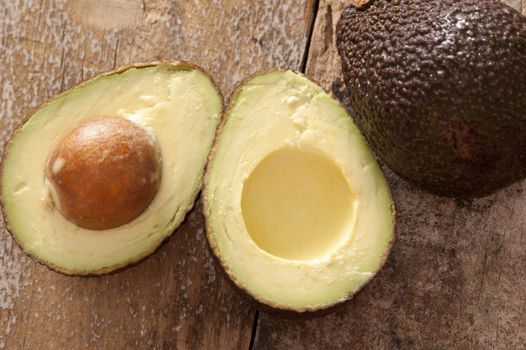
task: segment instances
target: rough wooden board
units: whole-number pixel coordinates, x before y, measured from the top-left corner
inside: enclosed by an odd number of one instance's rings
[[[129,62],[159,59],[187,59],[201,65],[212,74],[227,97],[237,82],[253,72],[273,66],[301,67],[313,13],[313,0],[224,1],[114,0],[14,0],[0,2],[0,139],[2,144],[29,111],[48,97],[98,73]],[[66,277],[53,272],[25,257],[3,229],[0,250],[0,349],[75,349],[86,348],[109,349],[171,349],[175,347],[193,349],[248,348],[255,310],[238,296],[218,271],[207,251],[203,231],[202,217],[196,209],[182,228],[153,256],[140,265],[111,276],[88,279]]]
[[[526,349],[526,180],[486,198],[463,202],[431,195],[414,188],[387,170],[387,176],[397,202],[399,215],[398,238],[388,264],[369,285],[341,310],[324,317],[303,321],[282,319],[263,313],[259,320],[254,349],[504,349]],[[307,65],[307,75],[315,79],[344,100],[346,95],[340,76],[340,65],[334,42],[334,29],[346,1],[320,0]],[[526,14],[526,1],[514,0],[507,3]]]

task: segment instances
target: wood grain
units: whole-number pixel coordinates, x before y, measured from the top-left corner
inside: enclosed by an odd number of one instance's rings
[[[416,189],[385,169],[398,206],[398,237],[387,265],[371,283],[341,310],[324,317],[302,321],[281,319],[263,313],[259,319],[254,349],[522,349],[526,349],[526,181],[514,185],[486,198],[469,201],[461,201],[434,196]],[[341,78],[340,65],[334,42],[335,25],[344,7],[344,1],[320,0],[306,68],[307,74],[345,101],[346,93]],[[526,1],[511,0],[505,2],[526,14]]]
[[[275,65],[300,69],[306,65],[306,73],[344,100],[345,94],[334,44],[334,28],[345,1],[321,0],[316,14],[315,0],[220,1],[74,0],[15,0],[0,2],[0,95],[0,141],[2,145],[25,115],[46,98],[98,73],[128,62],[182,58],[193,61],[211,72],[226,97],[238,81],[255,72]],[[526,349],[526,240],[525,236],[526,182],[519,183],[487,198],[464,202],[429,195],[410,186],[386,169],[399,209],[398,240],[387,266],[373,282],[343,309],[325,317],[302,321],[281,319],[262,313],[258,325],[254,349],[311,348],[376,349]],[[206,249],[201,215],[197,207],[186,222],[156,254],[141,264],[114,275],[89,279],[67,277],[51,272],[24,256],[3,229],[0,247],[0,349],[173,349],[244,349],[248,348],[255,311],[223,278]],[[308,57],[304,52],[314,14],[316,21]],[[509,4],[526,14],[526,1],[508,0]]]
[[[235,0],[196,1],[142,0],[14,0],[0,2],[0,131],[2,145],[27,113],[47,98],[101,72],[126,63],[163,59],[187,59],[202,66],[211,73],[226,96],[241,79],[256,71],[275,66],[300,68],[313,18],[313,0],[276,0],[239,2]],[[158,252],[141,264],[114,275],[98,278],[72,278],[57,274],[25,257],[3,229],[1,234],[0,251],[0,349],[80,349],[85,348],[108,349],[246,349],[249,345],[255,311],[243,298],[239,297],[218,271],[206,248],[200,211],[197,207],[186,222]]]

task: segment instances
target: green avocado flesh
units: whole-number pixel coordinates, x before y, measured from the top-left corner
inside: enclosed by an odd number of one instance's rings
[[[192,65],[185,63],[159,63],[126,67],[97,77],[56,97],[39,108],[18,131],[11,140],[3,161],[2,186],[2,201],[5,220],[12,235],[25,252],[54,269],[67,274],[85,275],[106,273],[137,261],[153,252],[179,225],[192,205],[199,190],[204,169],[222,111],[222,98],[207,75]],[[162,156],[162,175],[159,189],[148,208],[132,221],[116,228],[96,231],[82,228],[67,220],[52,203],[44,178],[45,163],[51,149],[66,133],[84,121],[101,116],[125,118],[141,126],[156,137]]]
[[[348,299],[374,276],[386,259],[394,239],[395,214],[393,201],[384,175],[366,145],[362,136],[342,106],[318,86],[299,74],[291,71],[273,71],[252,78],[242,85],[234,95],[214,146],[205,179],[203,198],[209,243],[228,275],[238,286],[260,302],[274,308],[299,312],[323,309]]]
[[[471,197],[488,194],[526,176],[526,55],[526,18],[516,11],[496,0],[401,0],[397,2],[386,0],[372,0],[360,10],[351,5],[344,10],[337,26],[337,46],[355,120],[374,151],[385,163],[404,178],[433,192],[448,196]]]

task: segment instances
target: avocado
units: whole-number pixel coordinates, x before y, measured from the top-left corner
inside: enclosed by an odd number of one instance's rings
[[[1,204],[8,229],[23,251],[56,271],[73,275],[99,275],[124,267],[149,255],[178,227],[193,204],[200,187],[206,162],[222,112],[222,98],[212,80],[199,68],[187,62],[155,63],[126,66],[98,76],[65,92],[39,107],[13,135],[4,155],[1,179]]]
[[[360,8],[349,6],[343,12],[337,26],[337,45],[341,60],[344,79],[348,88],[353,117],[375,152],[387,165],[404,178],[430,191],[447,196],[470,197],[486,195],[526,176],[526,62],[526,19],[510,7],[493,0],[402,0],[398,1],[372,0]]]
[[[385,262],[394,240],[395,214],[393,199],[382,171],[344,108],[321,88],[300,74],[292,71],[275,70],[254,76],[241,85],[234,94],[219,129],[206,171],[202,196],[209,244],[227,274],[237,286],[263,305],[278,311],[292,312],[319,311],[349,299],[375,275]]]

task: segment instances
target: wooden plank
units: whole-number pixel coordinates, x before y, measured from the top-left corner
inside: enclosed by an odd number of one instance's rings
[[[339,311],[324,317],[302,321],[282,319],[264,313],[260,316],[254,349],[260,349],[479,349],[526,349],[526,225],[526,180],[486,198],[469,201],[461,201],[434,196],[419,190],[408,184],[386,169],[388,179],[395,196],[399,213],[397,242],[386,266],[372,282],[349,303]],[[346,2],[333,0],[321,0],[317,16],[307,64],[307,74],[345,100],[346,93],[341,78],[340,65],[334,41],[335,25]],[[525,1],[509,1],[510,5],[526,13]]]
[[[163,59],[186,59],[201,65],[210,72],[227,97],[235,84],[251,73],[274,66],[300,68],[313,16],[313,0],[224,1],[116,0],[109,1],[87,0],[15,0],[0,2],[0,140],[2,144],[29,111],[48,97],[98,73],[129,62]],[[219,272],[206,248],[200,211],[196,208],[187,221],[157,253],[141,264],[114,275],[92,279],[66,277],[52,272],[24,256],[3,228],[0,244],[0,348],[13,349],[172,349],[176,347],[192,349],[248,348],[255,313],[253,307],[239,297]]]

